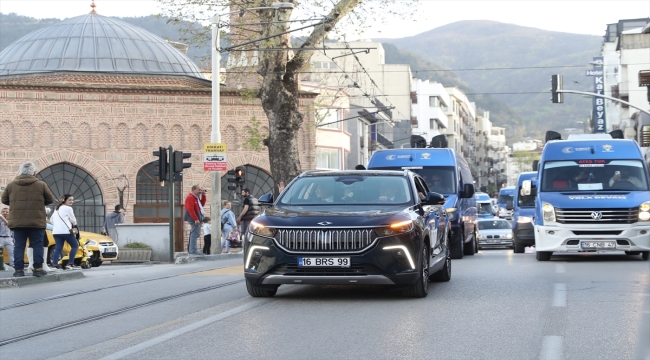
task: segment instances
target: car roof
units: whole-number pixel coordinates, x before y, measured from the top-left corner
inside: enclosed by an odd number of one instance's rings
[[[300,177],[311,177],[334,176],[344,176],[348,175],[365,176],[406,176],[411,172],[407,170],[403,171],[383,170],[374,170],[351,170],[347,171],[333,170],[310,170],[305,172],[300,175]]]

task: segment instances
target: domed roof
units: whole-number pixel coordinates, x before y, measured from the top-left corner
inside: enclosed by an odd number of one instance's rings
[[[116,19],[90,13],[65,20],[52,26],[35,31],[16,41],[0,52],[0,75],[15,75],[62,71],[153,74],[186,75],[203,79],[204,77],[198,68],[190,59],[161,38],[143,29]]]

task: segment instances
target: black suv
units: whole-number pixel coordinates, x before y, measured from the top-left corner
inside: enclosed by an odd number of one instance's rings
[[[389,285],[403,289],[407,296],[424,297],[428,294],[428,281],[449,281],[451,276],[451,261],[449,245],[450,227],[443,207],[444,196],[429,191],[425,181],[415,173],[408,171],[391,171],[369,170],[365,171],[308,171],[293,180],[274,203],[271,193],[260,197],[260,203],[269,207],[251,222],[244,244],[244,261],[247,290],[252,297],[274,296],[280,284],[366,284]]]

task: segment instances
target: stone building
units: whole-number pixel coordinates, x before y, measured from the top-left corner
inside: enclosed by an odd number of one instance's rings
[[[75,195],[75,213],[83,230],[100,232],[105,214],[121,201],[127,209],[127,222],[168,222],[169,211],[167,191],[155,181],[152,151],[171,144],[176,149],[192,153],[192,167],[184,171],[182,183],[177,183],[178,215],[183,200],[194,183],[210,188],[210,174],[203,170],[202,145],[210,140],[211,124],[211,84],[192,61],[164,40],[138,27],[93,12],[89,14],[71,18],[21,38],[0,53],[0,190],[16,176],[19,163],[34,161],[39,169],[38,176],[48,183],[56,197],[68,193]],[[270,191],[274,187],[266,149],[248,151],[244,144],[251,131],[251,118],[261,119],[260,134],[268,133],[268,123],[258,100],[243,97],[240,90],[225,87],[220,95],[222,140],[227,144],[229,169],[239,166],[246,166],[246,185],[257,195]],[[315,167],[315,143],[313,127],[305,126],[300,135],[302,166],[307,170]],[[305,124],[314,118],[308,111],[315,95],[306,93],[299,102],[307,114]],[[222,198],[238,200],[233,193],[222,189]],[[227,182],[222,180],[223,188],[227,190]]]

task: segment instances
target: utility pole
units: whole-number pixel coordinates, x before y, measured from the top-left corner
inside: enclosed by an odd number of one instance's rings
[[[220,45],[220,15],[215,15],[212,20],[212,44],[211,48],[212,54],[212,120],[211,143],[221,143],[220,120],[220,64],[221,60]],[[211,223],[211,231],[213,240],[211,254],[221,254],[221,240],[221,179],[219,171],[212,171],[211,178],[212,192],[210,206],[210,212],[213,219]]]

